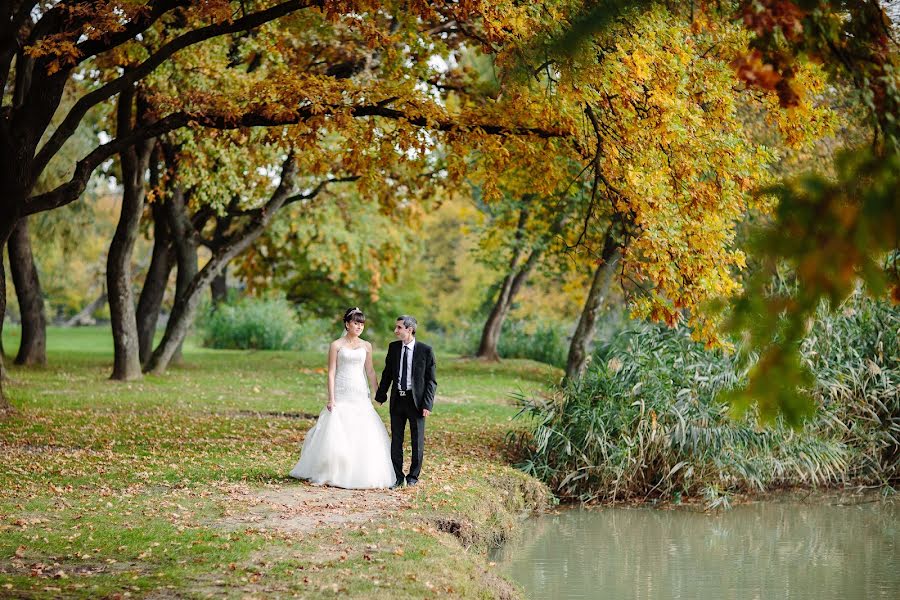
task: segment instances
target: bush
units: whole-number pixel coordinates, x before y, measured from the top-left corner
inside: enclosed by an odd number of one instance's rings
[[[449,328],[445,328],[435,323],[430,323],[426,327],[429,344],[433,345],[442,352],[452,353],[467,356],[474,355],[478,347],[481,330],[478,324],[466,324]]]
[[[524,321],[507,321],[503,327],[498,346],[498,354],[504,358],[526,358],[563,368],[565,367],[568,353],[568,340],[562,332],[569,329],[556,324],[550,323],[542,323],[537,325]],[[474,347],[477,347],[477,339]]]
[[[717,400],[722,393],[744,383],[745,373],[737,371],[737,360],[720,352],[710,352],[691,340],[685,330],[635,323],[595,351],[593,363],[585,377],[564,387],[548,398],[521,398],[524,413],[530,417],[529,428],[514,441],[523,458],[521,468],[547,482],[562,499],[611,501],[657,497],[706,496],[715,504],[723,491],[762,490],[773,485],[798,483],[823,484],[840,480],[846,469],[848,451],[843,443],[819,436],[812,430],[796,432],[780,424],[761,430],[751,415],[738,420],[730,418],[728,407]]]
[[[301,330],[294,311],[290,304],[283,298],[271,299],[242,298],[234,303],[222,304],[208,312],[200,323],[203,346],[221,349],[259,349],[276,350],[299,349],[301,344]]]

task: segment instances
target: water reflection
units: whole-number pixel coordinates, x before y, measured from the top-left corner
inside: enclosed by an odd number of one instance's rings
[[[736,507],[729,511],[713,514],[688,511],[633,508],[576,509],[534,519],[523,538],[494,553],[506,573],[524,587],[529,598],[655,599],[662,598],[768,599],[775,598],[808,599],[900,598],[900,502],[874,502],[852,505],[827,504],[835,499],[817,503],[768,502]]]

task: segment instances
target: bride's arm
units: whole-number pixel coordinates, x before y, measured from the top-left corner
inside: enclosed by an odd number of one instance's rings
[[[366,351],[365,367],[366,373],[371,389],[371,399],[375,399],[375,393],[378,387],[378,384],[376,378],[376,373],[373,366],[373,358],[372,360],[373,351],[372,344],[368,342],[366,344]]]
[[[336,359],[338,348],[338,342],[336,341],[330,345],[328,357],[328,369],[327,382],[328,400],[326,407],[330,412],[334,405],[334,393],[335,381]]]

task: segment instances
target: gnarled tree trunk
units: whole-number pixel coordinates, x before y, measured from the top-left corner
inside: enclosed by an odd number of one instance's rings
[[[135,147],[130,147],[120,154],[123,188],[123,199],[119,222],[110,247],[107,265],[107,285],[114,343],[114,366],[111,378],[117,380],[134,380],[142,377],[139,349],[137,325],[131,273],[131,258],[145,199],[144,174],[148,166],[153,140],[148,140]],[[118,133],[120,137],[132,128],[134,88],[129,88],[120,95],[117,115]]]
[[[597,318],[604,301],[617,266],[621,257],[621,251],[614,241],[612,235],[608,234],[604,246],[599,264],[595,270],[590,289],[572,339],[570,345],[566,367],[565,380],[570,381],[581,377],[586,367],[589,354],[589,348],[593,339]]]
[[[11,273],[21,313],[21,341],[14,363],[20,365],[46,365],[46,318],[44,310],[44,303],[37,270],[34,261],[30,241],[27,216],[19,220],[10,237],[8,247]]]

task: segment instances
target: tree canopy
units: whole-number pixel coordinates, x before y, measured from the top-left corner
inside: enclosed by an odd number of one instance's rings
[[[238,272],[252,285],[274,282],[289,288],[311,273],[375,296],[400,267],[392,256],[436,198],[471,188],[494,221],[482,246],[499,261],[502,239],[513,252],[549,248],[583,272],[616,259],[617,278],[636,315],[674,324],[686,321],[699,341],[728,346],[722,323],[729,314],[737,328],[751,326],[751,343],[764,354],[749,385],[752,395],[776,398],[763,408],[802,412],[791,391],[800,377],[793,346],[822,297],[837,303],[863,278],[876,295],[891,285],[897,299],[897,219],[896,48],[890,23],[877,1],[776,0],[678,4],[662,2],[383,2],[308,0],[192,3],[173,0],[87,2],[7,2],[0,16],[0,147],[7,158],[0,165],[0,240],[6,241],[21,218],[71,204],[82,197],[93,172],[114,158],[127,198],[110,252],[111,283],[123,283],[142,211],[173,238],[157,248],[178,255],[178,314],[151,363],[163,369],[188,328],[199,292],[248,247]],[[802,153],[836,129],[837,116],[823,97],[829,84],[854,89],[872,135],[864,147],[848,148],[829,173],[798,177],[778,165],[787,153]],[[767,226],[753,252],[759,263],[754,279],[742,281],[748,254],[736,231],[750,218]],[[788,298],[764,291],[773,270],[786,262],[796,270],[800,290]],[[740,296],[736,311],[714,311],[711,303]],[[198,244],[213,254],[204,267],[197,263]],[[113,321],[134,319],[114,310]]]

